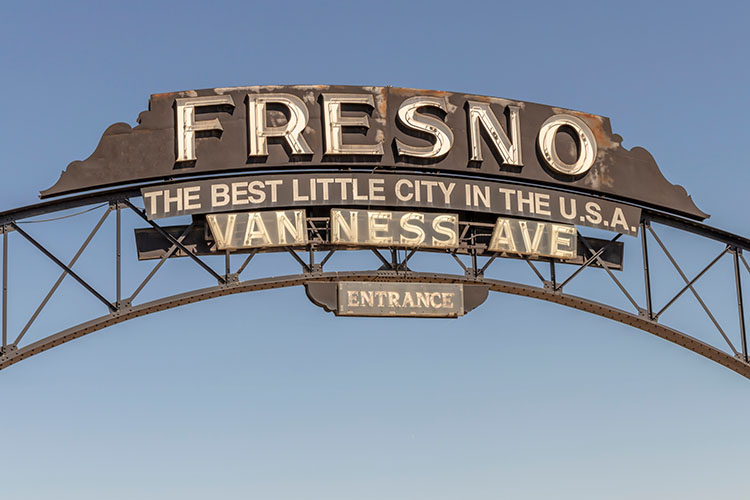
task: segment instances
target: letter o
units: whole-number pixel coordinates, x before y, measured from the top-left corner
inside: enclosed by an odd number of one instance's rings
[[[591,168],[596,160],[597,150],[596,140],[593,131],[580,119],[574,116],[565,114],[559,114],[551,117],[544,122],[539,131],[538,138],[539,151],[550,168],[559,173],[572,176],[583,174]],[[569,126],[577,133],[579,145],[579,157],[575,163],[569,164],[561,160],[556,151],[555,139],[561,126]]]

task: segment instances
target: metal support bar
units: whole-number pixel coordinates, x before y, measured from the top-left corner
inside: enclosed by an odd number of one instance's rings
[[[496,260],[497,256],[493,255],[492,257],[488,259],[488,260],[483,267],[479,270],[479,274],[482,276],[492,263]]]
[[[127,302],[132,303],[136,297],[166,261],[177,249],[177,245],[173,244],[172,245],[141,283],[127,300]],[[181,234],[178,238],[178,241],[181,242],[193,228],[195,224],[190,224]]]
[[[565,285],[566,285],[575,277],[592,263],[596,260],[596,258],[602,254],[608,249],[610,245],[618,240],[622,235],[620,232],[614,238],[609,241],[606,245],[601,248],[592,256],[588,259],[572,274],[561,284],[554,289],[557,290],[562,290]]]
[[[325,241],[325,240],[312,220],[308,219],[307,222],[309,227],[313,232],[321,241]]]
[[[335,252],[335,250],[330,250],[327,254],[323,259],[320,264],[322,270],[323,267],[333,255]]]
[[[544,285],[546,281],[541,273],[526,255],[519,254],[526,262]]]
[[[408,262],[411,257],[416,253],[417,249],[418,248],[414,248],[408,253],[407,254],[405,250],[405,257],[401,265],[405,273],[408,269]]]
[[[297,254],[291,247],[285,247],[287,251],[302,267],[304,271],[304,272],[308,273],[310,272],[310,268]]]
[[[748,272],[749,274],[750,272],[750,265],[748,265],[748,262],[747,262],[742,254],[740,254],[740,258]]]
[[[257,253],[257,250],[253,250],[248,256],[243,263],[238,269],[236,273],[238,277],[244,270],[253,258]]]
[[[616,277],[607,264],[601,257],[600,255],[596,255],[596,259],[600,266],[605,269],[605,270],[618,287],[635,308],[637,312],[641,309],[637,302],[633,298],[627,290]],[[582,242],[588,252],[593,255],[594,251],[593,250],[584,237],[579,234],[579,238]]]
[[[13,344],[17,345],[24,336],[63,281],[68,272],[64,270],[60,275],[45,297],[41,302],[15,340]],[[102,216],[69,263],[68,266],[72,268],[85,250],[90,242],[97,233],[111,212],[110,207]]]
[[[173,244],[175,244],[189,257],[210,274],[221,284],[226,284],[226,280],[198,257],[172,236],[162,229],[159,225],[148,219],[144,212],[136,207],[128,200],[123,200],[126,205],[127,205],[146,222],[159,232],[159,234]]]
[[[371,249],[371,250],[378,258],[383,264],[385,266],[389,269],[393,269],[393,267],[391,263],[387,261],[377,249]]]
[[[3,279],[2,302],[2,345],[3,351],[7,344],[7,328],[8,324],[7,319],[8,272],[8,235],[7,226],[3,226]]]
[[[42,245],[24,231],[15,223],[11,222],[11,226],[21,235],[34,246],[57,265],[68,272],[67,273],[72,277],[87,290],[99,300],[108,307],[111,312],[115,312],[117,308],[92,287],[76,273],[56,257]]]
[[[549,262],[550,266],[550,280],[552,283],[553,289],[555,289],[557,285],[556,274],[555,262],[554,260],[550,260]]]
[[[642,221],[641,226],[642,256],[644,277],[647,312],[649,319],[653,319],[653,311],[650,276],[649,259],[647,245],[647,238],[646,223]]]
[[[454,252],[451,252],[450,254],[462,268],[465,271],[463,272],[468,272],[469,269],[463,263]]]
[[[225,249],[225,280],[228,281],[231,270],[230,269],[230,253],[229,249]]]
[[[116,306],[120,308],[121,298],[122,283],[121,278],[121,209],[118,202],[116,208]]]
[[[694,283],[701,277],[729,250],[726,248],[721,252],[701,271],[680,290],[660,311],[655,314],[655,317],[658,318],[668,308],[686,291],[691,288]]]
[[[468,232],[470,228],[470,226],[469,224],[465,224],[460,236],[459,237],[459,241],[464,241]]]
[[[735,248],[734,251],[734,266],[737,298],[739,321],[742,346],[742,353],[745,362],[748,362],[748,355],[746,331],[743,300],[740,271],[739,262],[739,249]]]
[[[719,332],[735,355],[739,354],[737,350],[716,319],[695,288],[691,286],[690,289],[693,294]],[[687,277],[659,237],[652,227],[648,226],[649,231],[662,250],[675,268],[685,283],[689,282]]]

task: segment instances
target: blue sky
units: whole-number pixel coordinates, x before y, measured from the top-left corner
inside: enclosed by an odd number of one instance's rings
[[[310,304],[299,288],[226,297],[129,321],[49,351],[0,372],[0,497],[12,499],[377,499],[696,498],[737,496],[750,463],[744,446],[750,403],[750,383],[727,369],[651,335],[602,318],[529,299],[498,295],[461,320],[336,319]],[[238,2],[16,3],[0,15],[3,174],[0,211],[32,203],[70,161],[87,158],[110,123],[135,121],[151,93],[220,86],[309,83],[398,86],[456,91],[537,102],[609,116],[625,147],[646,147],[670,181],[684,186],[714,226],[747,236],[746,193],[750,178],[747,167],[749,8],[740,2],[684,3],[538,2],[534,3],[430,2]],[[54,268],[22,249],[20,263],[12,269],[11,327],[20,327],[54,280]],[[43,336],[86,316],[97,306],[67,279],[50,313],[41,317],[33,334]],[[70,219],[64,231],[46,233],[44,242],[61,255],[70,256],[101,212]],[[732,319],[735,292],[718,273],[697,287],[712,305]],[[693,273],[710,259],[713,248],[671,234],[679,260]],[[672,319],[693,335],[706,335],[710,326],[695,301],[685,300]],[[181,285],[192,264],[178,260],[143,295],[153,298]],[[103,290],[112,285],[110,264],[93,253],[80,262],[102,272],[88,278]],[[614,293],[604,277],[588,274],[577,291],[607,297]],[[250,274],[290,264],[271,257]],[[136,283],[141,267],[125,277],[126,285]],[[126,255],[132,257],[132,238],[125,236]]]

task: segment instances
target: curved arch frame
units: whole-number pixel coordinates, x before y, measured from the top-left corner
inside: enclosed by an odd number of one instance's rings
[[[69,274],[108,306],[110,313],[53,334],[21,347],[6,342],[6,299],[3,291],[3,344],[0,350],[0,370],[38,353],[109,326],[151,313],[230,294],[297,286],[315,282],[350,281],[410,281],[488,285],[492,291],[535,298],[609,318],[653,334],[699,354],[750,379],[750,365],[745,331],[740,274],[740,261],[750,273],[750,267],[742,255],[743,250],[750,250],[750,240],[689,220],[644,209],[641,224],[646,304],[640,306],[622,285],[599,255],[589,247],[589,257],[564,283],[558,283],[555,278],[554,262],[550,262],[550,278],[543,276],[530,260],[526,260],[542,283],[542,287],[484,277],[484,271],[496,258],[471,245],[465,247],[462,254],[471,256],[472,265],[465,267],[454,251],[453,257],[463,267],[464,275],[415,272],[405,267],[409,257],[392,267],[375,248],[360,247],[374,252],[384,264],[385,271],[324,272],[321,264],[313,265],[314,248],[296,249],[310,251],[310,264],[304,262],[292,248],[286,249],[302,267],[302,274],[238,281],[241,270],[232,276],[228,272],[223,276],[215,272],[198,257],[187,250],[186,254],[217,279],[217,286],[189,291],[133,306],[129,300],[121,300],[119,286],[120,210],[129,208],[159,231],[164,231],[155,222],[147,220],[143,212],[132,204],[131,200],[140,196],[139,186],[65,198],[0,213],[0,223],[5,248],[9,231],[17,231],[64,270],[57,283]],[[27,234],[18,226],[24,219],[97,203],[109,204],[109,212],[117,211],[118,277],[118,295],[116,301],[108,301],[71,270],[76,257],[67,266]],[[734,256],[735,280],[738,304],[741,350],[736,349],[693,287],[696,281],[726,253]],[[725,244],[725,249],[708,266],[691,280],[687,278],[652,228],[651,223],[665,225]],[[658,322],[660,314],[688,290],[693,293],[728,344],[731,353]],[[602,267],[633,304],[635,313],[582,297],[564,293],[562,288],[588,265]],[[651,304],[650,277],[648,265],[647,232],[660,245],[685,282],[685,286],[658,312]],[[485,255],[489,259],[481,270],[477,263],[477,255]],[[171,238],[172,249],[188,250],[175,238]],[[7,270],[7,252],[3,252],[3,267]],[[152,273],[167,259],[166,255]],[[93,234],[106,218],[105,214]],[[4,291],[7,284],[4,271]]]
[[[233,294],[300,286],[310,283],[348,281],[445,283],[489,285],[491,291],[539,299],[590,313],[626,324],[645,331],[690,350],[722,365],[750,379],[750,364],[745,362],[693,337],[640,316],[604,304],[580,297],[562,294],[542,288],[506,281],[433,273],[413,273],[405,274],[374,272],[328,272],[313,274],[301,274],[251,280],[228,286],[219,286],[195,290],[145,303],[121,312],[109,314],[61,331],[19,349],[13,356],[0,361],[0,370],[36,354],[113,325],[142,316],[210,299]]]

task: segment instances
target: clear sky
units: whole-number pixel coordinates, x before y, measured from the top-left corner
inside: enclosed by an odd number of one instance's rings
[[[0,372],[0,499],[240,499],[410,500],[743,498],[750,461],[747,452],[750,381],[700,356],[643,332],[595,316],[530,299],[495,294],[478,310],[459,320],[342,319],[331,316],[309,303],[299,288],[226,297],[133,320],[61,346]],[[152,93],[221,86],[310,83],[396,86],[456,91],[543,103],[608,116],[627,147],[642,146],[651,152],[669,181],[685,186],[712,225],[747,236],[749,74],[748,61],[750,10],[744,2],[170,2],[12,2],[0,12],[0,87],[2,91],[0,211],[35,202],[71,160],[87,158],[108,125],[123,121],[133,125]],[[54,269],[26,246],[11,271],[11,328],[19,328],[54,281]],[[30,335],[42,336],[102,312],[70,279]],[[33,230],[55,251],[69,259],[98,215],[93,212],[65,222],[77,232]],[[718,274],[697,287],[709,302],[734,322],[735,290]],[[714,332],[696,302],[689,296],[672,317],[691,334],[708,338]],[[679,257],[691,275],[711,259],[713,250],[676,236]],[[179,287],[191,263],[169,261],[165,279],[143,293],[152,298]],[[608,297],[617,293],[605,278],[589,274],[578,291]],[[102,289],[112,290],[111,261],[100,261],[101,274],[85,276]],[[290,264],[269,258],[248,273],[288,272]],[[147,268],[134,264],[125,281],[132,286]],[[133,258],[132,233],[126,233],[126,256]],[[96,269],[96,253],[80,262]],[[679,288],[673,272],[661,282]]]

